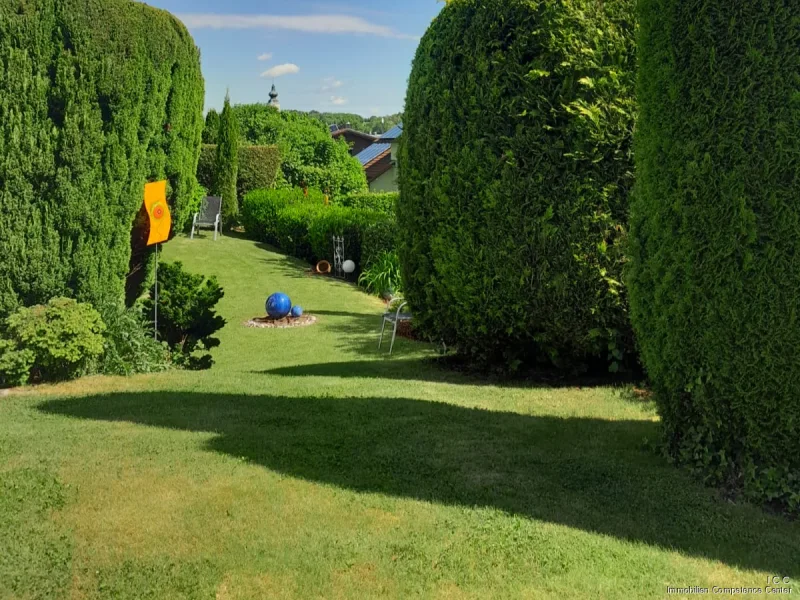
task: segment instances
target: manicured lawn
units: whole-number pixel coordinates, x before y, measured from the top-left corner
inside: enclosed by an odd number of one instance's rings
[[[305,276],[307,266],[244,240],[227,237],[215,243],[206,239],[176,239],[164,247],[167,260],[181,259],[190,270],[218,276],[227,293],[219,308],[228,320],[213,370],[199,373],[177,372],[128,379],[99,377],[0,398],[0,598],[454,598],[662,598],[668,586],[764,586],[767,575],[794,576],[794,595],[800,593],[800,525],[725,501],[666,463],[651,447],[658,432],[654,408],[619,389],[503,386],[440,370],[424,360],[433,350],[403,339],[391,360],[375,351],[381,304],[347,284]],[[248,330],[241,323],[262,313],[266,295],[280,289],[321,319],[314,327],[287,330]]]

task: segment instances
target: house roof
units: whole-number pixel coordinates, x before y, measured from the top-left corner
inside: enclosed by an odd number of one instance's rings
[[[391,152],[391,143],[375,143],[365,149],[360,153],[355,156],[366,169],[371,164],[382,158],[386,154]]]
[[[400,123],[379,137],[379,141],[389,141],[398,139],[401,135],[403,131],[403,125],[404,124]]]
[[[332,137],[337,138],[343,135],[346,137],[349,136],[359,137],[371,141],[376,141],[378,137],[358,131],[353,129],[349,129],[345,128],[332,131]]]

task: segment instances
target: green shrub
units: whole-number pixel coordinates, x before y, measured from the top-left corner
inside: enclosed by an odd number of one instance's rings
[[[240,126],[242,143],[256,145],[277,145],[280,151],[281,163],[281,180],[291,187],[313,188],[325,191],[335,198],[367,190],[366,174],[358,160],[351,156],[346,141],[333,139],[327,126],[316,119],[304,114],[287,111],[280,112],[265,104],[235,105],[234,110]]]
[[[374,211],[334,206],[328,206],[317,210],[311,214],[311,220],[309,224],[309,237],[312,249],[313,261],[318,261],[324,259],[332,263],[334,258],[333,237],[338,236],[345,237],[344,258],[354,261],[359,270],[363,268],[362,245],[363,235],[365,231],[380,219],[384,218],[383,214]]]
[[[5,344],[5,362],[16,363],[19,367],[17,384],[21,382],[22,366],[33,360],[30,372],[34,381],[55,381],[72,379],[92,371],[103,350],[103,334],[105,327],[100,315],[92,306],[66,298],[53,298],[45,305],[22,308],[7,318],[5,336],[15,347]],[[14,356],[14,352],[22,353]]]
[[[402,293],[402,279],[400,269],[400,262],[397,253],[393,251],[382,252],[371,261],[367,265],[366,269],[362,272],[358,280],[360,285],[367,291],[374,294],[384,296],[392,296],[397,293]]]
[[[197,179],[200,184],[208,190],[215,190],[215,184],[216,158],[217,148],[216,144],[202,144],[197,169]]]
[[[152,324],[147,323],[139,310],[126,308],[115,305],[103,310],[103,320],[106,325],[104,336],[104,348],[99,367],[100,372],[107,375],[130,375],[163,371],[169,367],[171,363],[169,350],[160,342],[154,340]]]
[[[286,253],[309,262],[314,262],[316,255],[311,241],[310,230],[318,215],[326,208],[322,205],[308,204],[293,204],[278,209],[273,225],[266,228],[271,238],[273,229],[275,244]]]
[[[222,198],[222,220],[225,227],[229,228],[237,222],[239,212],[237,191],[238,171],[239,142],[238,123],[231,107],[229,95],[226,94],[223,111],[220,117],[220,125],[216,157],[214,184],[215,195]]]
[[[441,340],[478,362],[515,367],[544,361],[566,369],[582,368],[588,361],[606,360],[612,370],[633,351],[625,292],[620,283],[624,259],[621,250],[626,228],[628,196],[633,177],[631,142],[635,114],[634,89],[635,57],[633,0],[577,0],[570,2],[535,0],[460,0],[446,5],[421,41],[414,61],[407,94],[403,136],[399,139],[399,248],[406,294],[415,312],[415,326],[427,337]]]
[[[220,115],[215,109],[211,109],[207,114],[205,120],[205,124],[202,135],[202,141],[204,145],[216,144],[218,143],[220,124]]]
[[[280,155],[277,146],[242,146],[239,150],[239,167],[237,185],[237,191],[240,199],[244,198],[250,191],[261,189],[268,189],[274,186],[280,166]]]
[[[71,296],[94,304],[122,299],[129,267],[131,224],[142,203],[144,182],[168,178],[169,199],[176,228],[182,227],[188,217],[187,205],[193,193],[201,132],[204,88],[198,51],[185,27],[168,12],[126,0],[11,0],[0,4],[0,168],[0,318],[8,315],[20,306],[41,303],[55,296]]]
[[[0,388],[5,387],[13,387],[25,385],[30,380],[31,370],[34,364],[35,354],[30,348],[20,349],[13,340],[0,339]]]
[[[271,188],[275,185],[280,167],[280,155],[277,146],[239,146],[239,167],[237,181],[237,193],[241,202],[250,191]],[[216,145],[204,145],[201,150],[200,160],[198,164],[197,179],[208,189],[214,189],[214,173],[216,166]]]
[[[207,369],[213,365],[211,354],[195,355],[200,348],[207,350],[219,346],[220,340],[211,336],[225,325],[225,320],[216,314],[214,307],[225,294],[213,276],[207,279],[200,275],[192,274],[184,270],[182,263],[160,263],[158,271],[159,298],[158,305],[158,331],[160,339],[167,343],[173,353],[173,360],[177,365],[192,369]],[[154,289],[151,289],[150,297],[145,300],[144,306],[145,313],[152,323],[154,319]]]
[[[399,192],[385,192],[383,193],[366,193],[352,194],[341,199],[338,203],[344,206],[354,208],[373,210],[385,213],[394,217],[396,210],[396,206],[399,196]]]
[[[748,498],[770,501],[800,512],[800,327],[797,322],[800,292],[800,188],[797,181],[800,170],[800,4],[776,1],[731,3],[719,0],[691,3],[668,0],[641,0],[639,98],[642,109],[636,135],[637,183],[631,210],[631,263],[627,278],[631,299],[631,314],[645,366],[652,380],[671,455],[702,473],[710,483],[742,488]]]
[[[396,218],[384,215],[378,217],[367,226],[362,233],[361,242],[361,258],[365,266],[384,253],[391,252],[395,252],[398,246],[397,242],[398,232]]]
[[[317,190],[303,190],[299,188],[280,188],[282,189],[256,190],[248,194],[243,200],[241,220],[247,234],[250,238],[277,245],[277,238],[276,219],[279,211],[290,205],[309,204],[324,205],[324,195]]]

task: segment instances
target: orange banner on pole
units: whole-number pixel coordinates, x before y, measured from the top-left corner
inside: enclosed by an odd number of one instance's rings
[[[167,241],[171,230],[171,216],[167,202],[166,193],[166,180],[153,183],[149,183],[145,185],[145,195],[144,202],[150,225],[150,229],[147,244],[149,246]]]

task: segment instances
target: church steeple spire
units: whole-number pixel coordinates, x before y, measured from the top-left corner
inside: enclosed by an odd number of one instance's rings
[[[280,111],[280,103],[278,99],[278,93],[275,85],[273,82],[271,90],[269,94],[270,99],[268,105],[273,106],[276,110]]]

